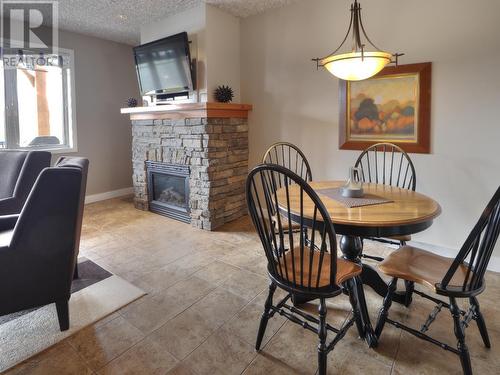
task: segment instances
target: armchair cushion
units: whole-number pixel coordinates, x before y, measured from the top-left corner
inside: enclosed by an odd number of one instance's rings
[[[17,214],[20,212],[34,183],[41,171],[45,168],[50,166],[51,153],[43,151],[0,151],[0,174],[2,177],[0,180],[0,215]]]
[[[15,226],[18,220],[19,216],[18,214],[14,215],[8,215],[0,216],[0,232],[7,230],[13,229]]]

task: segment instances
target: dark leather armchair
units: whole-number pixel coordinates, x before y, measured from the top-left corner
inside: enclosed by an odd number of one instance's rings
[[[83,214],[85,201],[87,180],[88,168],[88,159],[86,163],[82,163],[80,158],[69,157],[63,156],[58,159],[55,165],[56,167],[67,168],[82,168],[82,174],[81,187],[79,201],[80,209],[78,213],[76,230],[75,237],[75,252],[78,257],[80,243],[81,233],[83,218]],[[76,263],[75,267],[74,278],[78,278],[78,267]]]
[[[38,176],[43,169],[50,166],[51,156],[50,152],[40,151],[0,151],[0,215],[18,214],[21,210]]]
[[[83,201],[82,197],[88,164],[88,160],[81,158],[64,158],[64,162],[53,168],[46,168],[41,172],[32,189],[13,229],[0,231],[0,302],[0,316],[30,308],[38,307],[55,302],[61,331],[69,329],[69,314],[68,305],[72,280],[77,258],[77,252],[83,212]],[[5,224],[4,228],[9,228],[8,221],[13,219],[7,216],[0,218],[0,229],[3,221]]]

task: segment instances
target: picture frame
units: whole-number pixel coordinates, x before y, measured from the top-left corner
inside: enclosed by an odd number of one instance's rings
[[[386,67],[379,73],[373,77],[360,81],[347,81],[341,80],[339,86],[340,107],[339,136],[339,148],[346,150],[363,150],[374,144],[381,142],[388,142],[396,144],[408,153],[430,153],[430,127],[432,62],[410,64]]]

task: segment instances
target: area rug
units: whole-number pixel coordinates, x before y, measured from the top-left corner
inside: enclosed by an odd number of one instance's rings
[[[117,276],[110,273],[91,261],[83,258],[79,263],[79,270],[80,278],[72,284],[72,294],[69,305],[70,315],[70,329],[62,333],[59,328],[55,304],[48,305],[40,308],[28,310],[18,313],[0,317],[0,372],[4,371],[46,349],[82,329],[104,318],[112,313],[146,294],[145,292]]]

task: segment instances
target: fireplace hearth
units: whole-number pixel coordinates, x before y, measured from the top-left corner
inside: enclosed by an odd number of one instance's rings
[[[190,172],[188,166],[180,165],[176,165],[160,162],[146,161],[147,180],[149,204],[150,211],[188,223],[190,223],[191,219],[189,203],[189,178]]]

